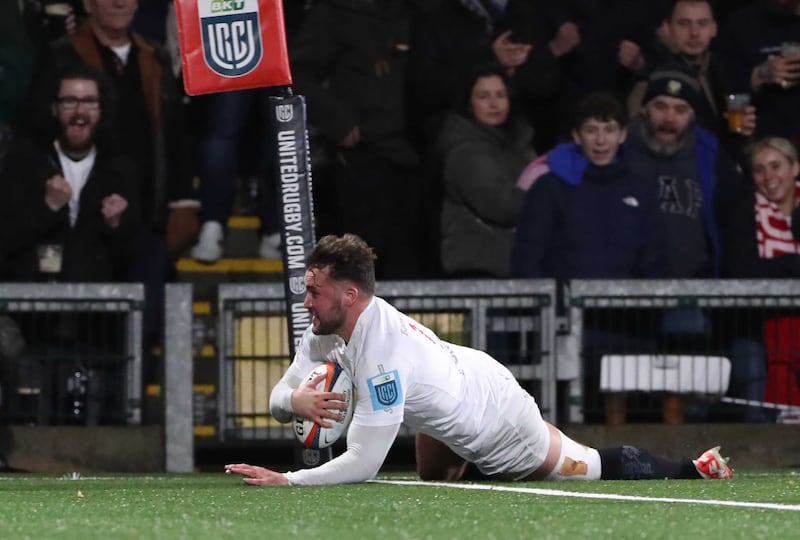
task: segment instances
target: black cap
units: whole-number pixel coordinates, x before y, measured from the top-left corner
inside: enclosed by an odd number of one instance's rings
[[[696,77],[692,74],[678,67],[670,67],[672,66],[658,69],[652,72],[648,79],[646,91],[643,100],[643,104],[646,104],[655,97],[661,95],[685,100],[695,111],[700,100],[700,86]]]

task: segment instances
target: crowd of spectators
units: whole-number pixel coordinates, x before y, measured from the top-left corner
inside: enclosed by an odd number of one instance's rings
[[[454,277],[798,277],[800,245],[791,233],[800,121],[800,0],[311,0],[285,3],[294,91],[307,97],[314,170],[318,234],[353,232],[376,249],[378,280]],[[5,193],[0,255],[0,280],[37,280],[37,247],[56,238],[63,247],[63,279],[132,281],[146,284],[145,346],[157,342],[164,283],[175,279],[175,260],[182,255],[211,263],[221,258],[237,177],[255,177],[263,258],[279,257],[278,214],[262,116],[269,89],[191,97],[183,93],[171,0],[62,0],[54,20],[49,0],[11,0],[0,7],[0,177]],[[727,97],[733,94],[749,94],[743,123],[730,130]],[[68,147],[77,135],[86,135],[98,153],[91,165],[77,166],[86,154]],[[42,216],[21,235],[22,216]],[[764,232],[769,219],[782,222],[780,233]]]
[[[377,250],[379,279],[412,279],[460,275],[511,276],[509,233],[515,229],[525,192],[512,182],[537,155],[543,156],[573,137],[573,106],[586,94],[606,93],[624,103],[628,141],[620,148],[638,175],[657,176],[663,205],[700,205],[705,234],[694,235],[699,243],[709,243],[715,260],[708,270],[683,272],[688,277],[720,275],[718,215],[710,210],[712,186],[692,183],[671,170],[672,182],[646,158],[647,137],[665,138],[675,121],[654,128],[655,111],[644,111],[648,77],[666,65],[685,74],[694,98],[687,113],[693,125],[708,132],[721,157],[737,165],[749,185],[747,145],[757,138],[776,135],[798,145],[800,61],[787,52],[800,38],[800,17],[796,0],[707,1],[463,0],[410,1],[318,0],[284,5],[295,92],[307,96],[315,164],[319,234],[348,231],[360,234]],[[136,165],[142,225],[135,236],[132,261],[147,261],[119,278],[158,284],[174,278],[171,261],[183,254],[211,263],[224,255],[224,236],[236,189],[255,188],[262,235],[260,254],[266,258],[279,257],[278,225],[269,149],[264,147],[264,102],[271,91],[226,92],[190,98],[182,93],[173,5],[170,0],[65,0],[72,12],[59,23],[46,13],[53,0],[18,0],[5,4],[2,67],[1,151],[8,152],[13,141],[29,136],[37,118],[49,116],[48,81],[69,63],[82,62],[103,73],[113,88],[112,139]],[[464,99],[472,90],[476,69],[495,67],[506,91],[508,114],[487,128]],[[454,246],[474,235],[481,246],[494,237],[503,248],[494,269],[481,268],[480,261],[453,261]],[[751,95],[744,132],[727,129],[726,96],[739,92]],[[505,236],[482,236],[482,231],[505,230]],[[674,143],[682,148],[696,144],[683,138]],[[497,171],[492,181],[481,166]],[[477,147],[477,133],[490,138]],[[698,188],[706,197],[690,199]]]

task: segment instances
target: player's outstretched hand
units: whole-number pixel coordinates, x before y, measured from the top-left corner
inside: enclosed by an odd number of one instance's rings
[[[246,464],[229,464],[225,466],[225,474],[239,474],[243,475],[243,481],[248,484],[255,485],[288,485],[288,481],[284,475],[263,467]]]

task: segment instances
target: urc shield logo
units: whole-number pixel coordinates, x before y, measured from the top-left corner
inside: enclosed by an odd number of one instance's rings
[[[294,115],[294,107],[290,104],[285,105],[277,105],[275,108],[275,114],[278,121],[284,123],[289,122],[293,119]]]
[[[383,372],[376,376],[372,377],[367,380],[370,397],[372,402],[373,410],[380,410],[396,406],[402,402],[402,392],[397,369],[386,373]],[[379,369],[383,369],[382,364]]]
[[[259,23],[258,0],[200,0],[199,9],[204,60],[211,69],[218,74],[227,77],[238,77],[248,74],[256,68],[261,60],[263,52]]]
[[[174,0],[177,20],[184,84],[187,94],[195,95],[291,84],[292,80],[289,66],[283,19],[283,0]]]
[[[386,406],[392,405],[397,399],[397,389],[395,380],[392,380],[375,386],[376,395],[379,403]]]

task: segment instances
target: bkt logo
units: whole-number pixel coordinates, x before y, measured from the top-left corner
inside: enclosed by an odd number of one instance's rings
[[[211,2],[211,11],[215,13],[221,12],[236,11],[240,10],[244,8],[245,0],[216,0]]]
[[[216,0],[208,4],[199,6],[204,59],[209,67],[220,75],[228,77],[237,77],[245,75],[255,69],[261,61],[263,50],[259,23],[258,0]]]

